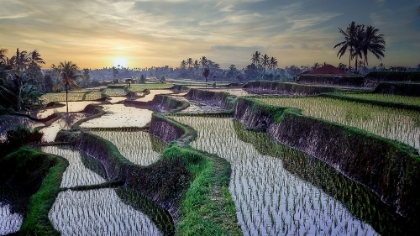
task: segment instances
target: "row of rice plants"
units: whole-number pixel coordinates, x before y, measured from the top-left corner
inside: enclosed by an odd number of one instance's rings
[[[326,163],[308,155],[278,143],[273,140],[268,133],[245,130],[243,125],[239,121],[234,121],[234,128],[237,135],[240,140],[252,144],[261,154],[281,158],[284,168],[300,178],[316,186],[345,205],[348,210],[354,215],[365,222],[369,222],[373,228],[381,234],[398,235],[402,235],[411,234],[419,229],[414,219],[410,219],[404,218],[398,215],[381,201],[378,197],[367,188],[355,182],[338,172]],[[291,155],[284,155],[284,153],[294,153]]]
[[[97,91],[87,91],[89,92],[81,91],[77,91],[75,92],[69,92],[68,95],[68,101],[89,101],[98,99],[102,97],[102,96],[101,92]],[[66,100],[66,95],[63,91],[62,93],[47,93],[43,95],[42,95],[40,99],[43,100],[43,104],[47,104],[51,102],[65,102]]]
[[[146,89],[150,90],[167,89],[171,88],[175,85],[171,84],[170,84],[152,83],[147,83],[143,84],[131,84],[129,88],[128,86],[128,90],[132,92],[142,92]]]
[[[119,88],[107,88],[102,92],[106,95],[112,97],[125,96],[127,95],[127,91],[125,89]]]
[[[281,159],[266,155],[261,155],[253,146],[238,139],[235,133],[232,120],[227,118],[193,117],[184,117],[178,116],[173,118],[180,122],[191,126],[198,131],[198,138],[190,145],[195,148],[216,154],[230,162],[232,167],[232,173],[230,183],[230,191],[235,202],[238,220],[245,235],[278,235],[291,234],[300,235],[307,234],[311,235],[322,234],[371,235],[376,234],[372,227],[353,216],[341,203],[318,188],[300,179],[284,169]],[[295,156],[295,152],[281,154]]]
[[[17,213],[11,212],[10,205],[1,203],[0,201],[0,235],[5,235],[13,233],[19,231],[20,228],[23,222],[23,217],[21,214]]]
[[[337,95],[340,95],[345,97],[361,99],[367,100],[384,102],[395,103],[411,105],[420,106],[420,100],[418,97],[408,96],[404,96],[388,94],[368,93],[341,93]]]
[[[78,150],[75,150],[70,147],[56,146],[43,146],[42,149],[43,152],[52,154],[60,156],[66,159],[70,163],[63,175],[62,180],[60,187],[65,188],[79,186],[83,186],[99,184],[106,182],[106,179],[90,169],[86,168],[82,160],[82,156]]]
[[[116,132],[103,130],[98,129],[94,131],[91,131],[92,133],[110,141],[115,144],[121,154],[127,159],[133,163],[139,165],[143,166],[147,166],[152,164],[159,160],[159,153],[155,151],[154,152],[152,138],[148,133],[140,131],[131,131],[131,128],[127,128],[130,130]],[[156,140],[153,141],[156,143]]]
[[[58,196],[54,204],[49,213],[49,218],[55,228],[63,235],[163,235],[159,230],[147,216],[122,202],[114,189],[103,189],[83,191],[75,191],[69,190],[61,192]]]
[[[304,115],[310,116],[358,128],[389,139],[399,141],[420,149],[419,139],[420,131],[420,112],[408,110],[385,107],[336,99],[321,97],[282,98],[266,97],[260,97],[255,99],[274,106],[300,108]]]

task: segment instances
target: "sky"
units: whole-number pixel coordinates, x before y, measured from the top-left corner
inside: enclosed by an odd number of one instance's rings
[[[401,66],[416,67],[420,62],[420,2],[416,0],[240,0],[138,0],[134,1],[116,0],[0,0],[0,48],[9,49],[8,57],[12,56],[16,49],[31,51],[37,49],[46,63],[42,68],[47,68],[62,61],[72,61],[82,68],[99,68],[115,66],[119,64],[132,68],[139,67],[164,66],[179,67],[181,61],[190,58],[199,60],[202,55],[226,68],[233,64],[238,68],[242,68],[251,63],[251,55],[256,51],[277,59],[279,67],[309,65],[326,62],[336,66],[340,63],[348,64],[348,53],[339,59],[334,45],[344,40],[338,28],[345,30],[352,20],[359,24],[372,25],[385,35],[386,47],[385,58],[378,60],[369,53],[369,66],[376,66],[382,63],[386,66]]]

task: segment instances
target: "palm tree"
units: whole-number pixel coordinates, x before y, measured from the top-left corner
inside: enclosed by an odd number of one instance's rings
[[[256,64],[254,65],[259,65],[261,58],[261,53],[257,51],[253,54],[252,53],[252,57],[251,59],[252,63]]]
[[[208,58],[207,60],[206,56],[202,56],[200,59],[200,63],[203,68],[206,67],[207,67],[208,63]]]
[[[199,68],[200,64],[198,60],[195,60],[193,65],[194,65],[195,70],[196,69]]]
[[[262,59],[262,62],[261,63],[264,68],[268,67],[269,66],[269,62],[270,58],[267,54],[264,54],[261,59]]]
[[[29,53],[29,59],[31,64],[36,66],[40,63],[41,64],[45,64],[45,63],[41,57],[41,56],[37,50],[35,50]]]
[[[180,65],[181,67],[181,69],[185,69],[186,67],[186,61],[184,60],[182,60]]]
[[[269,61],[269,65],[268,68],[270,69],[274,69],[278,67],[278,62],[276,58],[275,57],[271,57]]]
[[[188,68],[191,68],[193,64],[193,59],[192,58],[188,58],[187,61]]]
[[[7,64],[7,60],[8,62],[6,55],[8,51],[8,49],[0,48],[0,64]]]
[[[22,70],[26,69],[27,64],[28,62],[27,51],[19,51],[19,48],[17,48],[16,54],[10,58],[9,62],[11,66],[12,66],[17,70]]]
[[[379,29],[377,29],[372,26],[367,26],[366,30],[365,30],[359,33],[363,34],[358,38],[358,45],[355,51],[355,54],[359,55],[360,54],[364,57],[364,61],[368,66],[368,59],[367,55],[370,51],[376,58],[380,60],[383,57],[385,57],[384,52],[386,43],[384,39],[384,35],[382,34],[378,34]]]
[[[339,32],[343,35],[345,40],[335,45],[334,48],[341,46],[341,47],[336,55],[340,57],[344,55],[348,48],[349,52],[349,63],[348,65],[350,69],[350,64],[351,60],[353,57],[354,46],[355,40],[355,36],[360,25],[356,25],[354,21],[352,21],[345,31],[340,28],[339,27]]]
[[[66,111],[68,115],[68,91],[69,87],[72,87],[76,89],[80,89],[81,88],[77,85],[76,80],[79,78],[83,78],[83,76],[78,69],[78,66],[70,61],[59,62],[61,63],[58,66],[59,76],[61,80],[61,82],[54,87],[59,87],[63,86],[65,87],[66,97],[66,107],[67,105]]]

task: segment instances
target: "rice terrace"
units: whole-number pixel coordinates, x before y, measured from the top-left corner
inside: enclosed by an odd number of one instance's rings
[[[6,10],[0,14],[0,28],[11,34],[0,46],[0,235],[247,235],[420,235],[420,65],[412,66],[413,60],[418,60],[418,47],[420,12],[410,0],[404,8],[384,0],[365,4],[359,17],[370,23],[362,14],[370,15],[372,24],[344,23],[341,18],[354,15],[344,8],[337,12],[336,3],[322,7],[306,3],[319,15],[306,12],[301,3],[287,4],[283,1],[228,1],[215,4],[194,3],[197,13],[188,12],[190,1],[79,1],[67,4],[69,11],[58,3],[47,5],[37,2],[32,8],[20,0],[2,2]],[[29,33],[34,27],[55,40],[14,32],[10,27],[22,24]],[[41,14],[59,25],[60,29],[39,18]],[[170,22],[177,17],[184,18],[175,29]],[[16,47],[15,42],[25,47],[42,48],[28,51]],[[337,67],[327,62],[304,65],[319,60],[331,60]],[[69,27],[67,20],[78,18],[76,24]],[[72,59],[48,65],[58,58]],[[388,23],[392,15],[400,25]],[[409,5],[413,15],[406,19]],[[30,25],[22,23],[23,19],[32,20]],[[187,53],[194,56],[179,60]],[[161,8],[170,9],[162,16]],[[84,33],[87,28],[95,37]],[[19,7],[29,13],[20,13]]]

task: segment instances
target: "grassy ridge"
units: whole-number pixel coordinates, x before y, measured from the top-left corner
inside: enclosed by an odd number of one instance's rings
[[[25,214],[23,223],[19,232],[19,235],[59,235],[59,234],[50,223],[48,216],[49,211],[53,204],[60,190],[60,185],[63,174],[69,163],[64,159],[58,156],[47,154],[28,148],[22,148],[17,151],[10,154],[2,159],[1,167],[11,169],[16,173],[13,177],[17,183],[15,184],[28,184],[34,186],[40,185],[34,194],[30,197],[28,206]],[[2,171],[3,175],[6,171]]]
[[[235,116],[249,127],[253,128],[257,126],[261,120],[267,121],[266,127],[270,127],[270,134],[281,142],[315,156],[336,167],[341,172],[367,186],[386,203],[392,206],[397,213],[416,220],[420,207],[416,192],[420,171],[420,158],[417,153],[416,149],[404,144],[374,135],[365,131],[316,118],[301,115],[285,108],[277,108],[259,103],[251,98],[239,98]]]

